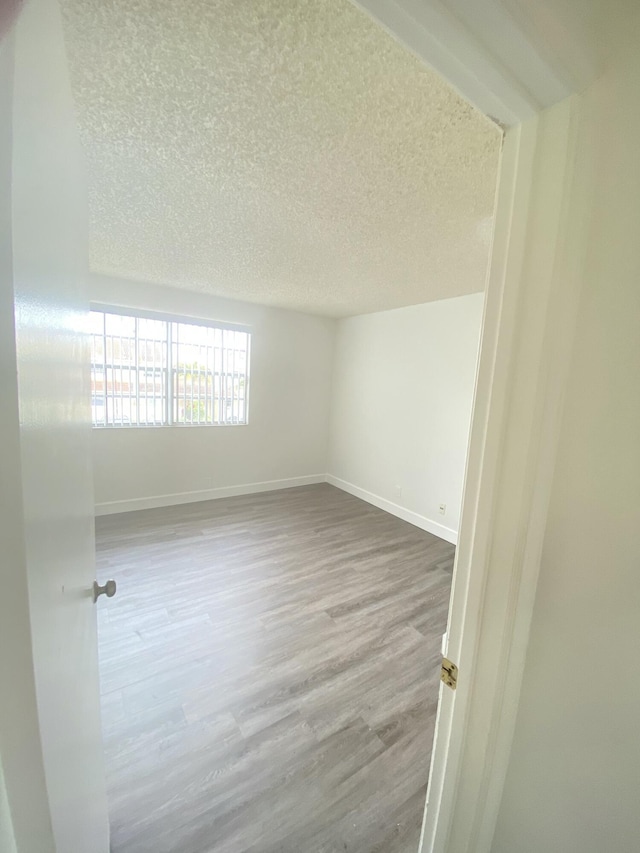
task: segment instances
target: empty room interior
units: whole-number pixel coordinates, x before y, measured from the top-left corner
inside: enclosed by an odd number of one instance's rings
[[[62,4],[72,88],[89,175],[92,439],[98,581],[116,580],[117,595],[99,600],[98,627],[103,732],[113,852],[417,851],[425,799],[472,405],[501,137],[500,131],[348,0],[248,4],[99,4],[67,0]]]
[[[89,216],[87,292],[96,556],[97,604],[102,727],[112,853],[302,853],[341,851],[417,853],[424,808],[472,411],[502,131],[349,0],[162,3],[63,1],[61,5],[69,76],[86,171]]]
[[[640,847],[637,643],[640,602],[640,335],[640,169],[640,8],[635,0],[322,0],[2,0],[0,15],[0,853],[636,853]]]

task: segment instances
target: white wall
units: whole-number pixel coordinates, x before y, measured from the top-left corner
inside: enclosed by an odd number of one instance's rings
[[[329,464],[330,481],[453,542],[457,537],[483,305],[483,293],[411,307],[339,320],[334,361],[334,389],[331,414]],[[446,515],[439,514],[439,503],[446,503]]]
[[[96,302],[250,325],[252,330],[250,423],[239,427],[95,429],[92,436],[96,512],[100,514],[228,495],[248,491],[322,481],[328,471],[331,482],[454,542],[457,534],[483,302],[482,293],[339,321],[135,281],[92,275],[89,280],[90,299]],[[439,514],[438,504],[446,503],[446,515]]]
[[[640,222],[640,169],[638,165],[640,62],[640,14],[627,21],[627,44],[618,51],[614,66],[587,94],[583,134],[603,134],[593,215],[572,364],[568,382],[563,423],[516,728],[493,846],[494,853],[538,853],[543,850],[567,853],[633,853],[640,845],[640,736],[640,666],[638,662],[640,591],[640,253],[637,230]]]
[[[111,512],[237,493],[244,486],[278,487],[320,481],[326,472],[330,387],[336,321],[329,319],[138,282],[94,276],[90,279],[91,300],[127,307],[152,309],[193,317],[248,324],[252,331],[249,425],[233,427],[175,427],[93,430],[93,448],[95,495],[98,513]]]

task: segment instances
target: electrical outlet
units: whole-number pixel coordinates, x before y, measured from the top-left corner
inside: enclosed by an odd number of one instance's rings
[[[394,497],[397,499],[401,499],[403,491],[401,486],[397,484],[394,488]]]
[[[438,508],[439,512],[439,513],[443,515],[446,514],[446,504],[444,503],[440,503]]]

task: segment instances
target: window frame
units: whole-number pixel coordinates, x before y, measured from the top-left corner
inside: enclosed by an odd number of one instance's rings
[[[89,305],[89,311],[115,315],[135,319],[143,319],[167,323],[167,361],[166,372],[167,378],[163,397],[167,399],[164,408],[164,423],[94,423],[92,414],[91,423],[92,429],[102,430],[121,429],[147,429],[212,427],[216,428],[235,427],[245,427],[249,425],[250,403],[250,386],[252,337],[253,329],[250,325],[216,320],[194,316],[136,308],[91,301]],[[224,331],[239,332],[247,335],[247,352],[244,398],[245,419],[241,422],[233,423],[226,422],[206,423],[181,422],[173,420],[174,393],[174,369],[172,361],[172,345],[171,324],[180,324],[205,327]],[[94,396],[93,387],[89,387],[92,400]],[[105,405],[107,397],[105,388]]]

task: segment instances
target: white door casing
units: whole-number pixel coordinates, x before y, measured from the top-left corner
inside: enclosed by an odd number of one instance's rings
[[[563,394],[570,361],[585,248],[591,186],[574,183],[576,161],[594,157],[585,140],[580,138],[581,99],[576,95],[506,133],[475,406],[449,624],[447,656],[459,664],[460,672],[456,694],[442,688],[422,846],[423,853],[489,851],[501,796],[516,715],[561,420]]]
[[[577,313],[592,186],[574,181],[576,160],[580,160],[579,175],[593,174],[593,136],[582,132],[582,99],[569,93],[583,90],[602,72],[607,54],[625,25],[629,4],[624,0],[591,4],[515,3],[508,0],[484,0],[470,5],[458,0],[358,0],[360,4],[428,64],[440,72],[479,109],[507,126],[503,155],[460,532],[449,621],[447,656],[461,667],[456,693],[442,687],[421,849],[423,853],[479,853],[490,850],[516,717],[560,423]]]

